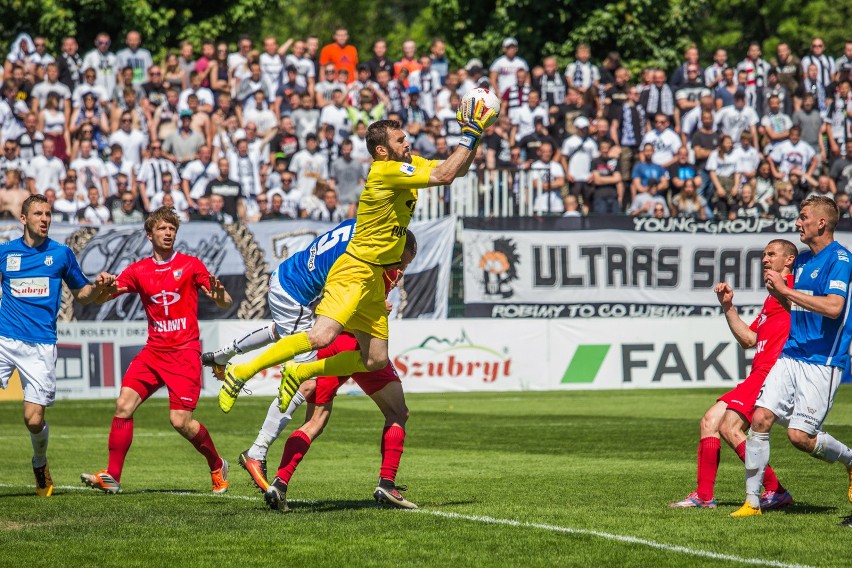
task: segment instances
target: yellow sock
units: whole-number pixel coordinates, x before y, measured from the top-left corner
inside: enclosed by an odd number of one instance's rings
[[[300,363],[297,368],[295,374],[300,381],[315,377],[324,376],[338,377],[336,376],[348,377],[355,373],[368,371],[364,365],[359,351],[346,351],[328,358],[306,363]]]
[[[285,362],[293,358],[297,355],[311,351],[312,347],[306,333],[302,332],[281,339],[255,358],[243,364],[235,365],[232,369],[232,373],[235,378],[246,381],[262,370]]]

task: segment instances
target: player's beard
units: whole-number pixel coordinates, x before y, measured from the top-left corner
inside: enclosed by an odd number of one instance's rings
[[[406,152],[402,153],[395,153],[392,149],[388,148],[388,155],[391,161],[394,161],[408,163],[410,164],[412,160],[410,150]]]

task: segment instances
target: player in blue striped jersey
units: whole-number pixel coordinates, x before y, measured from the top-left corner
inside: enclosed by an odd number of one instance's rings
[[[761,514],[759,500],[764,471],[769,460],[769,432],[775,420],[787,424],[789,439],[795,447],[829,463],[839,461],[846,465],[850,478],[848,497],[852,502],[852,449],[821,430],[832,403],[843,371],[849,364],[849,353],[852,328],[849,324],[849,290],[852,277],[852,254],[833,239],[839,215],[834,199],[816,195],[803,201],[796,224],[801,240],[810,250],[799,254],[794,265],[794,287],[790,288],[778,273],[767,271],[764,275],[768,291],[791,309],[791,324],[789,337],[778,360],[770,371],[759,394],[746,445],[746,503],[731,516],[742,517]]]
[[[32,463],[38,496],[50,496],[54,489],[46,457],[49,430],[44,418],[46,407],[54,404],[56,388],[56,322],[61,303],[62,281],[66,283],[77,301],[86,304],[98,299],[114,281],[114,277],[102,272],[93,284],[86,278],[70,248],[49,238],[48,234],[51,222],[51,207],[44,196],[36,194],[27,198],[22,205],[21,221],[24,226],[23,237],[0,245],[0,277],[2,281],[2,300],[0,304],[0,387],[5,389],[13,371],[17,368],[24,394],[24,421],[30,433],[34,453]]]

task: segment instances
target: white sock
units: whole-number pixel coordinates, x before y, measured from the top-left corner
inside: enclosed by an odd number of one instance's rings
[[[831,463],[839,461],[848,467],[852,467],[852,450],[844,444],[831,436],[830,434],[823,432],[819,432],[817,436],[815,447],[811,455],[826,462]]]
[[[254,330],[224,347],[214,352],[214,360],[217,364],[222,365],[226,364],[231,358],[238,354],[251,351],[270,344],[275,341],[274,325]]]
[[[269,408],[263,425],[254,443],[247,453],[250,458],[260,460],[266,459],[269,446],[279,437],[292,419],[293,414],[299,406],[305,402],[305,400],[301,393],[297,392],[283,414],[278,407],[278,399],[273,400]]]
[[[47,462],[46,454],[48,446],[49,432],[49,428],[46,422],[41,432],[37,434],[30,433],[31,441],[33,449],[33,454],[32,463],[33,467],[43,467]]]
[[[759,507],[759,502],[765,469],[769,462],[770,450],[769,433],[763,433],[753,432],[750,428],[746,442],[745,462],[746,478],[746,497],[748,502],[755,507]]]

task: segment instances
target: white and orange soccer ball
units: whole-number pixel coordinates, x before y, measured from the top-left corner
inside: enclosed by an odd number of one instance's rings
[[[497,119],[499,115],[501,106],[499,98],[491,91],[485,88],[478,87],[469,91],[463,98],[460,104],[460,109],[462,117],[466,120],[470,120],[474,118],[474,113],[476,110],[478,101],[482,101],[482,105],[479,111],[481,117],[490,109],[495,110],[493,114],[484,125],[486,127],[491,126]]]

